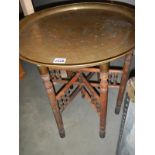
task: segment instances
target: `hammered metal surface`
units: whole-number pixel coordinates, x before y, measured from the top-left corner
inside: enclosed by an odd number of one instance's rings
[[[102,3],[75,3],[77,4],[66,5],[48,9],[41,11],[29,16],[25,17],[20,23],[20,58],[33,63],[38,64],[42,64],[52,66],[64,67],[69,68],[76,68],[92,66],[108,62],[125,54],[130,50],[134,48],[134,10],[125,6],[120,5],[116,4]],[[66,63],[60,65],[53,64],[53,60],[56,58],[66,58]]]

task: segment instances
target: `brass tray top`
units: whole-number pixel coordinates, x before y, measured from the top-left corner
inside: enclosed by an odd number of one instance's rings
[[[26,17],[20,21],[20,30],[19,35],[20,43],[19,41],[20,58],[29,62],[39,65],[44,65],[57,68],[78,68],[95,66],[101,64],[109,62],[130,52],[134,47],[134,9],[127,7],[123,5],[113,3],[91,2],[84,2],[82,3],[78,3],[70,4],[54,7],[40,11]],[[57,64],[53,62],[56,58],[65,58],[66,62],[63,64]]]

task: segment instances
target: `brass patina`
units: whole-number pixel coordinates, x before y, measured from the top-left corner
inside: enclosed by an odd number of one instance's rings
[[[27,61],[38,65],[49,66],[55,68],[75,69],[94,66],[102,64],[107,63],[130,52],[134,47],[134,9],[118,4],[87,2],[89,3],[81,3],[69,4],[51,8],[40,11],[26,17],[20,21],[20,58]],[[56,58],[66,58],[66,64],[53,64],[53,60]]]

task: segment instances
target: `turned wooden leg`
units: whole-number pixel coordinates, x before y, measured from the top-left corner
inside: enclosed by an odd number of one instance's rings
[[[24,78],[25,72],[21,63],[20,61],[19,64],[19,79],[22,80]]]
[[[105,137],[106,120],[107,109],[108,93],[108,68],[109,64],[103,64],[105,65],[101,65],[100,68],[100,80],[101,78],[100,85],[100,106],[101,104],[100,109],[100,137],[103,138]]]
[[[64,138],[65,136],[65,132],[64,128],[61,114],[59,109],[57,100],[56,99],[54,88],[53,84],[50,80],[49,72],[48,68],[43,66],[39,66],[38,68],[41,75],[41,77],[44,83],[44,85],[46,89],[48,95],[48,99],[49,98],[52,109],[56,122],[59,132],[61,138]]]
[[[115,113],[118,114],[119,114],[121,106],[122,103],[125,90],[128,77],[129,73],[130,66],[132,58],[132,53],[130,53],[125,56],[125,60],[123,69],[123,73],[122,76],[119,90],[118,94],[117,101],[115,109]]]

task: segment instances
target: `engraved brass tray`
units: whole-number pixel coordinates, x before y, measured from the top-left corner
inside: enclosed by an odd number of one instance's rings
[[[90,67],[109,62],[130,52],[134,47],[134,9],[123,5],[113,3],[91,2],[76,3],[64,5],[51,8],[40,11],[26,17],[20,21],[20,31],[19,35],[20,39],[20,58],[29,62],[39,65],[45,65],[58,68],[73,68]],[[55,58],[66,58],[66,64],[54,64],[53,62]]]

